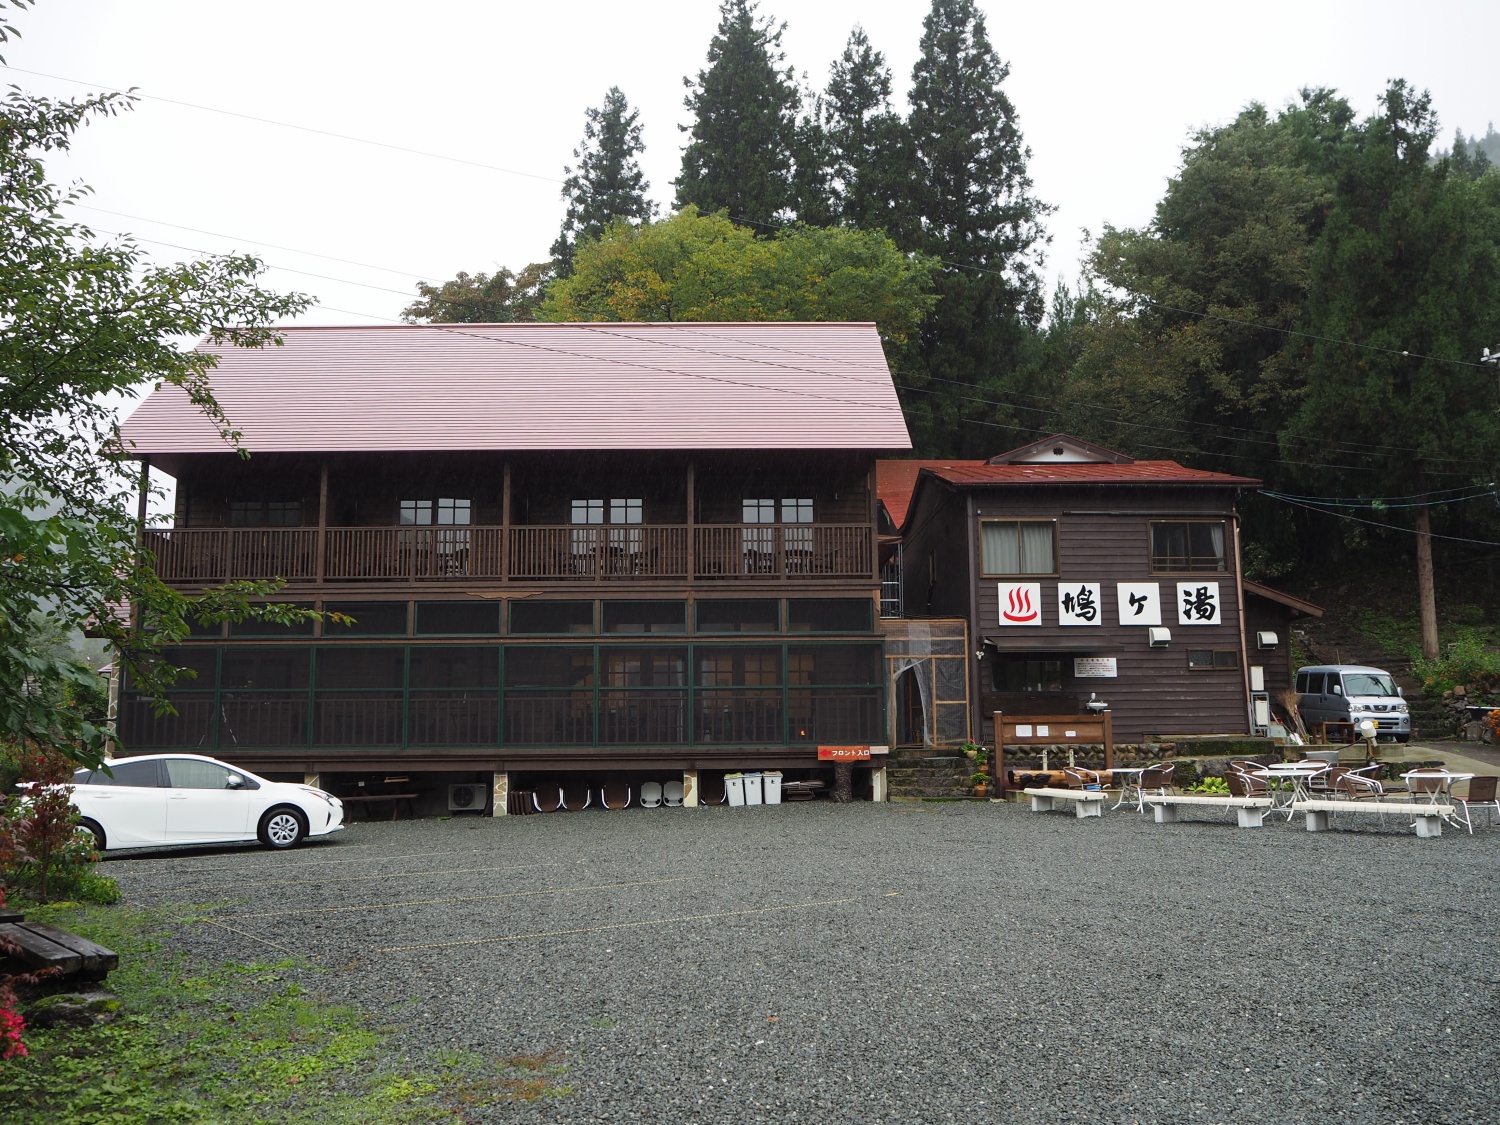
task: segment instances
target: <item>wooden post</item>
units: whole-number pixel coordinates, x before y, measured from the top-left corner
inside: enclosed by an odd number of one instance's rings
[[[993,758],[993,778],[999,796],[1004,797],[1007,791],[1003,735],[1002,716],[1002,711],[994,711],[993,716],[993,735],[995,746]]]
[[[495,817],[508,815],[508,773],[503,771],[495,771],[492,776],[492,795],[490,815]]]
[[[138,566],[143,565],[145,548],[145,537],[148,509],[150,460],[148,456],[142,456],[138,490],[136,543],[137,550],[136,557]],[[130,610],[130,628],[132,632],[138,631],[141,617],[139,602],[132,602]]]
[[[1105,770],[1112,770],[1114,757],[1114,745],[1112,727],[1112,713],[1106,710],[1103,714],[1103,731]]]
[[[510,554],[510,527],[512,515],[512,468],[511,463],[508,459],[504,462],[502,476],[502,520],[501,565],[502,583],[509,580],[511,567]]]
[[[320,468],[318,529],[316,548],[315,582],[320,585],[324,582],[327,565],[327,537],[329,482],[328,464],[325,457]]]
[[[695,516],[696,496],[695,464],[690,456],[687,463],[686,490],[686,532],[687,540],[686,547],[687,579],[690,583],[696,578],[696,521]]]

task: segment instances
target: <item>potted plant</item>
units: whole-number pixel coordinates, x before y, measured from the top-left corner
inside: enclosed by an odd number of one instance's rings
[[[979,772],[975,772],[971,777],[971,781],[974,789],[974,796],[978,798],[985,798],[988,794],[988,786],[989,778],[987,774]]]
[[[961,748],[962,753],[975,765],[976,776],[989,774],[989,750],[984,746],[970,742],[965,742]]]

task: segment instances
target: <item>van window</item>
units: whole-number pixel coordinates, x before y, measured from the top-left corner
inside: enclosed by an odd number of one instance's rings
[[[1304,694],[1307,692],[1308,678],[1308,674],[1304,672],[1297,674],[1296,679],[1295,690],[1300,694]]]
[[[1323,673],[1309,673],[1305,690],[1305,694],[1316,695],[1321,695],[1323,691],[1325,677]]]

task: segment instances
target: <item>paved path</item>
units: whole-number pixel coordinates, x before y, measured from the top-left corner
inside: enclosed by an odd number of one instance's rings
[[[776,808],[632,811],[356,825],[333,840],[279,855],[253,849],[163,853],[108,863],[131,901],[216,903],[210,922],[185,925],[171,940],[205,959],[311,958],[308,984],[403,1028],[399,1047],[414,1054],[459,1049],[495,1058],[560,1049],[570,1096],[488,1111],[492,1121],[851,1122],[1466,1122],[1492,1120],[1500,1099],[1491,1026],[1500,987],[1497,829],[1421,841],[1396,822],[1316,835],[1288,825],[1243,831],[1222,820],[1160,825],[1126,810],[1087,820],[992,804],[815,805]]]

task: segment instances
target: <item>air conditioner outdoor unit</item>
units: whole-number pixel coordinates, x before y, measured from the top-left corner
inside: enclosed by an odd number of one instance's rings
[[[1263,650],[1268,649],[1275,649],[1280,643],[1277,633],[1270,631],[1258,631],[1256,635],[1258,648]]]
[[[1149,647],[1168,647],[1171,639],[1170,629],[1164,627],[1149,627],[1148,632]]]
[[[488,795],[486,786],[481,783],[467,783],[463,784],[450,784],[448,792],[448,811],[482,811],[486,807]]]

